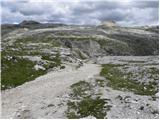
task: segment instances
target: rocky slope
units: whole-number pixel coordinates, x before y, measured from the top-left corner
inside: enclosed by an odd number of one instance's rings
[[[37,42],[42,43],[46,42],[51,42],[51,41],[57,43],[59,47],[60,46],[70,48],[75,48],[84,53],[86,56],[91,57],[102,55],[154,55],[158,55],[158,30],[160,30],[156,27],[151,27],[131,28],[121,27],[114,25],[108,28],[106,24],[100,26],[94,27],[96,26],[87,26],[89,27],[81,26],[69,26],[57,24],[42,24],[37,22],[31,21],[24,21],[18,25],[2,25],[2,40],[6,45],[5,41],[10,41],[10,38],[12,38],[12,36],[16,37],[14,41],[19,42]],[[2,47],[6,46],[4,45],[2,44]],[[23,37],[18,37],[18,36],[22,36]],[[33,38],[35,40],[33,41],[32,40]],[[50,41],[49,40],[46,39],[50,39]]]
[[[2,101],[2,118],[123,118],[158,118],[158,106],[157,106],[159,97],[158,92],[159,71],[158,64],[159,26],[145,27],[121,27],[112,21],[103,24],[99,26],[83,26],[56,24],[51,24],[47,23],[43,24],[35,21],[23,21],[22,23],[15,25],[10,24],[2,25],[1,56],[2,66],[1,64],[2,73],[1,77]]]
[[[158,96],[158,57],[154,56],[143,57],[123,56],[110,56],[97,59],[98,65],[94,64],[90,62],[84,63],[85,64],[77,69],[76,64],[65,64],[66,68],[61,70],[57,70],[51,71],[45,75],[39,77],[33,81],[29,82],[15,88],[9,89],[2,91],[2,118],[19,118],[23,119],[28,118],[49,118],[47,119],[54,118],[86,118],[90,119],[101,118],[101,119],[106,118],[114,119],[115,118],[123,119],[127,118],[146,119],[153,119],[158,118],[159,109],[158,106],[159,97]],[[104,69],[108,71],[106,75]],[[103,68],[99,65],[102,64]]]

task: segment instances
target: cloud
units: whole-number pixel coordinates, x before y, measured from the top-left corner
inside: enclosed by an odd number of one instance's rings
[[[101,0],[97,1],[93,0],[77,0],[73,1],[73,0],[68,1],[62,0],[57,1],[53,0],[45,0],[45,2],[42,0],[36,0],[36,2],[32,0],[2,0],[1,2],[2,8],[1,6],[2,16],[2,23],[18,23],[24,20],[35,20],[41,22],[52,22],[68,24],[91,24],[89,25],[99,24],[104,21],[107,20],[113,20],[122,25],[128,26],[131,25],[147,25],[158,24],[158,14],[159,5],[158,0],[147,0],[143,1],[137,0],[126,0],[119,2],[119,0]]]

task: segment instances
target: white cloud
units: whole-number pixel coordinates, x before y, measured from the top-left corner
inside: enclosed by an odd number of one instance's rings
[[[135,0],[128,0],[119,2],[118,0],[98,0],[100,1],[94,0],[77,0],[73,1],[73,0],[68,1],[64,0],[35,0],[22,0],[2,0],[2,23],[9,23],[20,22],[27,19],[28,20],[30,19],[42,22],[58,22],[68,24],[98,24],[102,21],[107,20],[114,20],[120,24],[127,25],[144,25],[157,24],[158,22],[158,1],[156,0],[149,1],[149,0],[145,1]]]

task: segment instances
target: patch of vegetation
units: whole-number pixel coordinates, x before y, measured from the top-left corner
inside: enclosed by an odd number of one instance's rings
[[[3,90],[9,88],[15,87],[20,85],[28,81],[30,81],[41,75],[45,74],[47,72],[43,70],[36,70],[33,68],[35,64],[35,63],[27,59],[21,59],[17,57],[13,60],[14,59],[10,60],[2,58],[2,65],[1,82],[1,89]]]
[[[45,36],[41,35],[36,35],[38,36],[35,35],[33,36],[28,36],[20,38],[17,39],[14,43],[14,45],[21,46],[24,44],[31,43],[49,43],[53,46],[51,47],[58,47],[61,45],[56,41],[55,41],[54,37],[43,35]]]
[[[52,59],[50,55],[48,55],[44,54],[46,55],[42,55],[42,59],[44,60],[53,61],[53,57]]]
[[[104,87],[106,84],[107,83],[103,80],[96,79],[96,84],[101,87]]]
[[[105,77],[106,77],[107,81],[108,79],[108,84],[106,84],[114,89],[121,90],[126,90],[134,92],[135,94],[146,95],[153,95],[158,92],[155,86],[155,85],[152,84],[146,85],[137,82],[130,79],[132,74],[130,73],[124,73],[120,71],[120,70],[116,67],[120,65],[107,64],[102,66],[104,67],[103,68],[100,74]]]
[[[59,32],[55,34],[62,36],[69,35],[65,32]]]
[[[55,56],[55,57],[52,58],[50,55],[42,55],[42,59],[45,60],[51,61],[55,63],[56,66],[60,66],[61,65],[61,61],[60,54],[58,52]]]
[[[82,118],[89,116],[92,116],[98,119],[102,119],[106,118],[107,111],[111,109],[109,108],[112,106],[107,105],[107,103],[105,99],[100,99],[100,97],[98,96],[94,97],[93,98],[93,94],[95,96],[93,90],[93,86],[89,83],[85,81],[81,81],[77,83],[76,83],[71,86],[72,92],[70,95],[72,99],[75,99],[72,101],[68,101],[67,106],[68,104],[68,110],[67,108],[66,114],[67,118],[71,119],[75,119]]]
[[[97,38],[96,37],[88,36],[57,36],[53,38],[56,40],[64,40],[68,39],[73,41],[76,40],[74,41],[78,41],[87,40],[85,41],[92,40],[97,40]]]
[[[151,80],[153,82],[157,82],[158,85],[159,76],[159,72],[158,68],[154,67],[149,67],[147,68],[146,68],[140,72],[141,79],[142,77],[143,79],[146,75],[147,73],[148,75],[148,77],[147,78]],[[143,67],[143,66],[142,65],[142,67]]]
[[[61,62],[60,53],[57,53],[53,60],[56,64],[58,66],[62,65],[61,64]]]
[[[46,73],[48,69],[60,66],[61,65],[61,61],[59,53],[57,53],[55,57],[52,59],[48,59],[53,61],[49,61],[49,63],[42,66],[46,69],[44,70],[40,70],[42,69],[36,70],[35,71],[34,66],[38,63],[29,60],[27,59],[23,59],[19,57],[11,55],[8,52],[2,51],[1,62],[2,67],[1,80],[1,88],[2,90],[15,87],[21,85],[26,82],[29,81],[33,80],[41,75],[45,74]],[[50,57],[48,56],[46,56],[41,58],[45,59],[47,59]],[[40,53],[33,53],[34,55]]]
[[[37,56],[41,56],[41,53],[37,50],[34,51],[34,50],[30,51],[27,51],[29,52],[25,55]]]
[[[42,43],[43,41],[46,43],[46,42],[50,42],[52,44],[51,48],[52,47],[57,45],[54,40],[53,38],[47,37],[49,38],[42,37],[41,40],[38,36],[38,38],[35,36],[26,36],[28,37],[19,38],[12,44],[14,45],[6,45],[5,49],[1,52],[2,67],[1,80],[1,88],[2,90],[18,86],[28,81],[34,80],[37,77],[46,73],[48,69],[62,65],[61,64],[60,53],[57,53],[54,58],[50,58],[50,56],[48,55],[44,55],[39,48],[39,46],[33,46],[33,48],[30,46],[25,46],[29,43]],[[29,61],[31,60],[21,58],[20,56],[27,56],[25,55],[34,56],[42,56],[42,59],[50,61],[49,62],[49,63],[44,65],[45,70],[40,70],[42,69],[36,70],[34,69],[34,65],[38,64],[35,62]],[[48,44],[42,44],[42,45],[47,47],[48,45]]]
[[[74,93],[70,95],[73,97],[79,98],[84,97],[89,97],[90,96],[89,93],[91,90],[91,86],[88,82],[84,81],[81,81],[72,85],[71,86],[73,92]]]
[[[51,43],[52,47],[59,47],[60,45],[61,44],[57,42],[54,38],[55,37],[49,37],[45,38],[44,42],[46,42]]]
[[[145,63],[145,61],[139,61],[131,60],[129,61],[125,60],[121,60],[122,62],[135,63]]]
[[[1,52],[1,56],[14,56],[12,55],[16,56],[17,55],[22,56],[27,54],[27,51],[23,50],[25,49],[15,50],[15,51],[11,49],[13,48],[7,48]]]
[[[39,36],[35,37],[37,36],[25,36],[27,37],[17,38],[16,41],[12,44],[14,45],[7,45],[5,46],[5,50],[2,51],[2,55],[7,55],[11,56],[13,55],[17,56],[16,55],[20,56],[31,55],[40,55],[42,54],[40,50],[44,49],[45,48],[51,49],[53,47],[58,47],[61,45],[55,41],[52,37],[45,37],[39,38]]]
[[[51,62],[48,63],[43,65],[43,67],[47,70],[58,66],[55,64],[57,63]]]
[[[65,69],[65,66],[60,66],[60,69]]]
[[[151,67],[149,71],[151,74],[154,74],[158,75],[159,73],[159,69],[155,68],[156,67]]]
[[[106,115],[106,113],[108,109],[109,110],[111,108],[106,106],[106,101],[103,99],[98,98],[94,99],[89,97],[90,98],[86,98],[82,100],[79,102],[73,102],[69,101],[67,105],[68,105],[68,111],[66,112],[67,116],[67,118],[71,119],[75,119],[82,118],[89,116],[92,116],[98,119],[104,119]],[[106,107],[107,109],[106,111]]]
[[[14,43],[15,44],[26,43],[31,42],[36,40],[35,37],[29,36],[25,37],[22,37],[17,39]]]

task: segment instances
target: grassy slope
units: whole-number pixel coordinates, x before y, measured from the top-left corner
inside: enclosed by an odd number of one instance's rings
[[[50,54],[45,54],[41,52],[41,49],[49,47],[50,48],[60,46],[55,41],[53,38],[41,35],[37,37],[36,36],[19,38],[12,44],[14,45],[6,45],[5,49],[1,52],[1,62],[2,66],[1,83],[1,89],[3,90],[9,88],[15,87],[20,85],[28,81],[33,80],[37,77],[46,73],[48,69],[55,67],[57,67],[61,65],[61,60],[58,51],[55,57],[50,58]],[[34,66],[39,63],[31,61],[27,59],[24,59],[20,56],[27,56],[25,55],[34,56],[42,56],[42,60],[46,60],[48,61],[47,64],[46,64],[42,66],[46,69],[44,70],[35,70]],[[42,46],[43,44],[41,45],[33,46],[33,49],[32,49],[26,45],[29,43],[37,43],[35,44],[44,43],[42,42],[49,43],[50,46],[46,45]]]
[[[105,77],[106,77],[107,81],[108,79],[108,84],[106,84],[114,89],[120,90],[124,90],[131,91],[137,94],[144,95],[153,95],[158,92],[156,88],[157,84],[154,82],[150,82],[150,84],[146,85],[142,83],[138,83],[138,82],[130,79],[133,77],[132,73],[124,73],[117,68],[118,67],[124,66],[122,65],[106,64],[107,65],[103,65],[103,68],[100,74]],[[154,69],[153,70],[154,74],[158,74],[158,71]],[[139,74],[141,74],[140,72]]]

